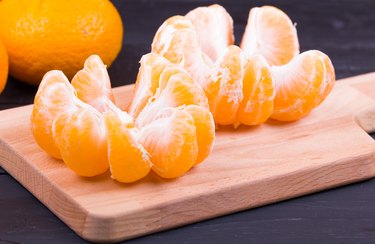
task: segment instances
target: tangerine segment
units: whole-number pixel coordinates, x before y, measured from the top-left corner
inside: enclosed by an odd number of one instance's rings
[[[133,97],[128,109],[129,114],[135,118],[136,118],[148,102],[149,99],[154,95],[156,91],[159,86],[159,82],[160,76],[162,72],[170,63],[168,60],[159,55],[155,53],[150,53],[143,56],[140,61],[140,66],[137,77],[133,93]]]
[[[215,125],[214,120],[212,115],[208,109],[200,106],[194,105],[188,105],[181,110],[189,113],[192,117],[194,121],[194,124],[196,128],[196,134],[198,149],[198,153],[197,158],[194,165],[201,163],[211,152],[213,148],[215,136]]]
[[[106,67],[98,55],[92,55],[88,58],[87,58],[84,64],[84,68],[75,75],[72,80],[72,85],[76,91],[79,99],[86,103],[91,105],[101,112],[107,111],[107,100],[114,102],[114,97],[111,90],[111,85],[110,81]]]
[[[222,56],[209,78],[207,83],[204,87],[204,90],[208,98],[211,112],[212,112],[216,123],[224,125],[234,124],[236,121],[237,110],[243,98],[243,89],[242,85],[243,75],[243,68],[245,65],[245,59],[242,51],[239,47],[232,45],[227,48],[224,56]]]
[[[234,41],[233,28],[233,21],[231,17],[227,11],[221,5],[215,4],[207,7],[199,7],[193,10],[186,14],[186,16],[193,24],[196,30],[198,39],[201,47],[202,51],[214,61],[223,55],[223,51],[230,45],[233,45]]]
[[[149,172],[151,168],[151,163],[147,152],[137,140],[137,133],[134,128],[128,128],[114,112],[108,111],[105,115],[105,120],[108,143],[108,152],[110,169],[112,176],[112,178],[120,182],[129,183],[136,181],[146,176]]]
[[[303,53],[297,56],[287,65],[276,67],[272,67],[272,74],[276,82],[276,95],[274,101],[274,111],[270,118],[283,121],[291,121],[299,119],[307,115],[310,111],[321,103],[326,97],[334,85],[335,80],[334,69],[332,64],[327,55],[317,50],[312,50]]]
[[[55,118],[52,128],[54,141],[60,150],[62,158],[65,164],[76,173],[81,176],[89,177],[101,174],[108,170],[108,155],[106,135],[105,125],[103,120],[103,116],[96,110],[89,106],[84,108],[80,108],[76,111],[63,113]]]
[[[271,66],[276,65],[283,65],[288,63],[293,57],[299,53],[299,44],[296,29],[289,17],[284,12],[277,8],[270,6],[265,6],[261,7],[256,7],[251,9],[249,15],[247,25],[241,43],[241,47],[247,56],[252,56],[258,54],[264,56],[267,61]]]
[[[208,102],[204,92],[202,88],[182,69],[175,66],[165,68],[160,76],[159,85],[155,95],[151,97],[148,104],[144,108],[137,118],[136,121],[136,126],[139,128],[144,126],[152,121],[161,109],[171,107],[176,107],[193,104],[209,108],[208,107]]]
[[[265,59],[261,56],[257,55],[249,59],[244,71],[243,86],[243,99],[237,111],[237,116],[238,124],[253,125],[258,125],[265,122],[271,115],[273,110],[273,100],[275,96],[275,85],[272,77],[270,68]]]
[[[188,18],[181,16],[173,16],[165,21],[158,29],[154,37],[152,44],[152,53],[158,53],[173,63],[185,68],[195,81],[201,84],[205,83],[212,66],[212,61],[207,55],[202,52],[194,26]]]
[[[322,96],[315,101],[315,106],[317,106],[324,101],[325,97],[326,98],[333,88],[335,83],[335,72],[334,67],[330,59],[327,55],[322,52],[319,51],[314,53],[318,54],[324,62],[325,66],[325,71],[326,77],[324,78],[324,82],[321,86],[321,90],[318,92],[322,94]]]
[[[81,106],[78,99],[77,99],[73,88],[64,74],[60,71],[51,71],[46,73],[41,82],[37,93],[34,100],[34,104],[31,116],[31,125],[32,133],[38,145],[51,156],[57,158],[61,158],[60,152],[54,142],[52,135],[52,123],[56,116],[63,112],[74,110]]]
[[[175,108],[167,108],[168,113],[163,113],[163,110],[159,111],[162,115],[141,129],[140,140],[144,147],[149,153],[152,164],[153,162],[152,170],[160,176],[164,178],[175,178],[183,175],[194,165],[197,159],[198,149],[196,133],[196,128],[194,124],[194,120],[188,112]]]
[[[164,100],[163,102],[167,103],[170,107],[176,107],[184,105],[195,104],[204,107],[208,108],[208,101],[203,90],[198,83],[193,80],[189,74],[180,69],[172,68],[166,68],[161,75],[159,86],[156,96],[160,100]]]

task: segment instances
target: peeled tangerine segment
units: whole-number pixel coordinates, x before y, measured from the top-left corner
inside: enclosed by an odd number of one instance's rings
[[[252,56],[259,54],[263,56],[271,66],[276,65],[283,65],[288,63],[293,57],[299,53],[299,45],[296,28],[288,16],[281,10],[272,6],[265,6],[261,7],[256,7],[251,9],[249,15],[245,31],[241,43],[241,47],[247,56]]]
[[[107,111],[107,100],[114,102],[114,97],[111,90],[111,86],[110,81],[106,67],[98,55],[92,55],[85,61],[84,68],[75,75],[72,80],[72,85],[76,91],[79,99],[86,103],[91,105],[97,109],[101,112]]]
[[[212,115],[208,109],[200,106],[194,105],[188,105],[181,110],[189,113],[192,117],[194,121],[194,124],[196,128],[196,134],[198,149],[198,154],[194,165],[201,163],[211,152],[213,148],[215,136],[215,127],[214,120]]]
[[[153,165],[152,170],[160,176],[164,178],[175,178],[183,175],[195,164],[198,152],[198,148],[196,134],[196,129],[193,118],[189,113],[178,108],[167,108],[160,111],[161,116],[141,129],[141,134],[140,138],[141,142],[150,155],[150,159]]]
[[[321,52],[316,50],[310,50],[312,51],[307,51],[297,56],[289,63],[283,66],[276,67],[272,67],[272,74],[276,82],[276,95],[274,101],[274,110],[271,118],[282,121],[293,121],[301,118],[308,114],[311,110],[320,104],[326,97],[333,88],[335,81],[335,73],[334,68],[328,56]]]
[[[155,53],[150,53],[143,56],[140,61],[140,68],[138,73],[131,103],[128,109],[129,114],[135,118],[136,118],[146,105],[151,97],[155,94],[157,89],[159,85],[160,76],[163,71],[170,63],[167,59]]]
[[[236,122],[237,110],[243,98],[243,87],[242,83],[243,75],[243,68],[245,65],[245,58],[242,51],[239,47],[233,45],[228,47],[223,56],[219,59],[217,64],[210,76],[207,83],[203,87],[204,90],[208,98],[210,109],[213,114],[216,123],[223,125],[229,125]]]
[[[202,106],[208,108],[208,103],[207,98],[203,90],[183,69],[173,65],[164,69],[161,75],[160,74],[159,86],[155,95],[150,98],[149,101],[137,118],[136,121],[136,126],[140,128],[144,126],[154,119],[160,109],[171,107],[178,107],[184,105],[188,105],[193,104]]]
[[[191,21],[187,18],[183,16],[173,16],[165,21],[158,29],[154,37],[152,44],[152,52],[160,55],[164,57],[174,64],[177,64],[186,69],[189,74],[200,84],[203,84],[206,80],[212,66],[212,61],[206,54],[202,52],[195,28]]]
[[[102,115],[92,107],[88,106],[88,107],[78,109],[77,111],[63,113],[56,117],[53,124],[53,136],[56,144],[60,150],[62,158],[65,164],[76,173],[81,176],[89,177],[98,175],[108,170],[109,165],[107,155],[108,153],[105,127]]]
[[[49,71],[43,78],[41,82],[37,93],[34,100],[34,104],[31,117],[31,125],[33,136],[40,147],[50,155],[56,158],[61,158],[60,152],[54,142],[51,129],[54,118],[61,113],[69,110],[73,110],[77,108],[77,99],[73,88],[64,74],[60,71]]]
[[[265,122],[271,115],[273,110],[273,102],[275,95],[275,84],[271,74],[271,70],[265,59],[261,56],[257,55],[249,59],[244,69],[243,88],[243,99],[241,102],[237,112],[237,116],[238,124],[253,125],[258,125]]]
[[[208,56],[209,56],[214,63],[217,59],[223,55],[223,51],[230,45],[234,44],[233,25],[233,21],[231,17],[227,11],[221,5],[216,4],[206,7],[199,7],[190,11],[186,16],[192,23],[196,29],[197,35],[202,51]]]
[[[41,83],[36,95],[31,120],[33,135],[40,146],[49,154],[55,157],[62,158],[65,164],[78,175],[88,177],[99,175],[110,169],[113,178],[118,181],[127,183],[136,181],[147,175],[151,169],[163,178],[173,178],[181,176],[193,166],[206,158],[212,150],[215,128],[213,117],[209,111],[207,98],[202,88],[181,66],[172,63],[158,54],[149,54],[142,59],[133,102],[130,106],[132,114],[136,116],[135,123],[132,116],[116,107],[113,101],[108,77],[105,66],[97,56],[92,56],[86,61],[85,67],[73,78],[73,87],[61,71],[48,72]]]
[[[112,178],[120,182],[128,183],[136,181],[142,178],[148,174],[151,168],[151,164],[148,153],[143,147],[138,140],[138,133],[135,128],[128,128],[114,112],[108,111],[105,115],[105,120],[108,143],[108,150],[110,170],[112,175]]]

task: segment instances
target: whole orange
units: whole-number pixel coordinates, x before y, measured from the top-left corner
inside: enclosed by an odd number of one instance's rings
[[[8,73],[8,56],[5,48],[1,41],[0,42],[0,93],[3,91],[7,81]]]
[[[47,71],[55,69],[62,70],[70,79],[82,67],[86,58],[93,54],[99,55],[107,66],[111,65],[121,49],[122,44],[123,28],[121,18],[113,4],[108,0],[0,0],[0,38],[3,42],[9,55],[9,75],[33,85],[39,84],[43,76]]]

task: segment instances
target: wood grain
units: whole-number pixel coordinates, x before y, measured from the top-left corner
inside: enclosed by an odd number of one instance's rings
[[[108,174],[89,179],[79,177],[66,168],[62,162],[51,158],[41,151],[34,142],[30,132],[29,123],[31,105],[0,112],[0,165],[23,185],[80,236],[91,241],[118,241],[254,207],[370,178],[375,176],[375,166],[374,161],[375,143],[355,121],[366,121],[366,116],[362,117],[360,111],[367,107],[375,107],[375,92],[369,86],[369,81],[375,79],[375,73],[352,78],[338,83],[327,100],[306,118],[294,123],[280,123],[272,121],[257,127],[241,127],[237,130],[227,127],[219,128],[213,153],[203,164],[196,167],[183,177],[175,180],[164,180],[152,174],[135,184],[120,184],[110,179]],[[125,107],[130,98],[131,86],[115,88],[116,100],[121,108]]]

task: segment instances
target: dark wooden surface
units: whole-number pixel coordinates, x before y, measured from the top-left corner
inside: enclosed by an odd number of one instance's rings
[[[218,218],[147,236],[129,241],[129,243],[279,243],[315,243],[319,241],[326,243],[375,243],[375,179],[364,182],[339,188]],[[375,2],[371,0],[335,0],[313,1],[292,0],[284,1],[241,1],[227,0],[219,1],[231,14],[235,23],[235,33],[238,43],[245,26],[249,8],[267,4],[277,6],[286,12],[297,25],[301,50],[316,49],[322,50],[330,56],[335,66],[337,77],[342,78],[369,72],[375,71]],[[0,243],[84,243],[81,239],[0,167]],[[157,28],[167,17],[177,14],[184,14],[196,6],[212,4],[212,1],[176,0],[115,0],[114,3],[122,15],[125,31],[123,47],[120,55],[109,71],[113,85],[118,86],[131,83],[135,80],[140,57],[149,51],[152,38]],[[36,88],[29,86],[10,78],[5,90],[0,96],[0,110],[32,103]]]

